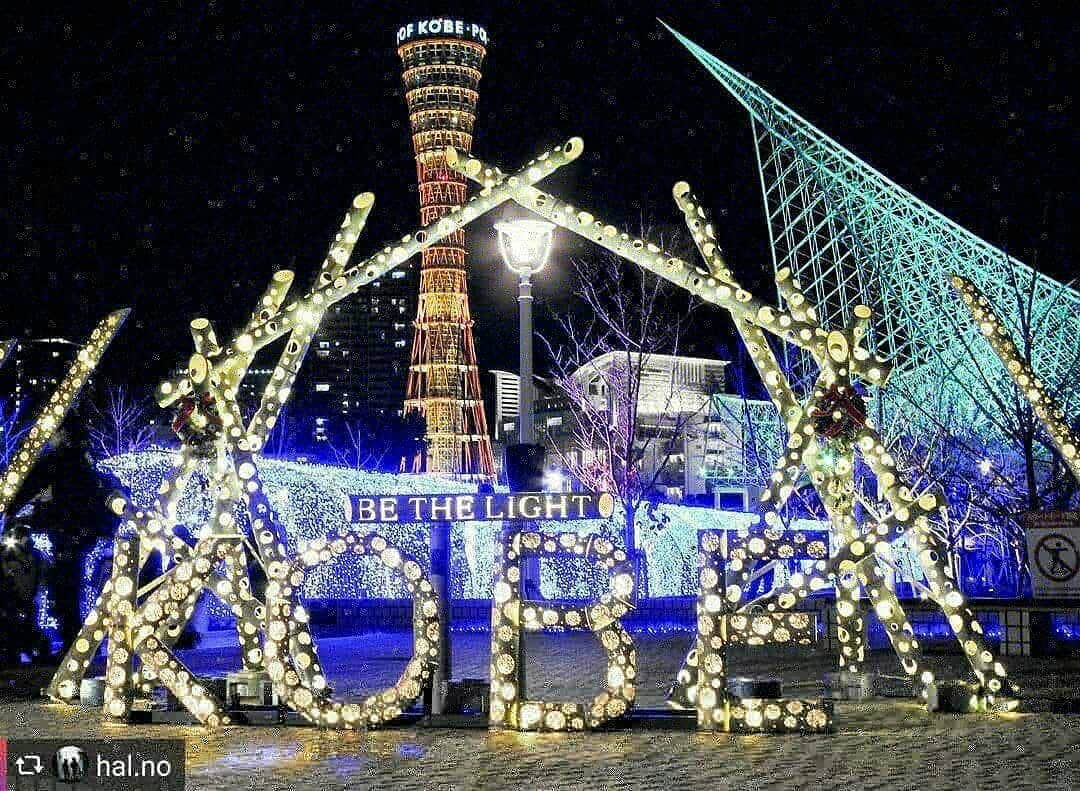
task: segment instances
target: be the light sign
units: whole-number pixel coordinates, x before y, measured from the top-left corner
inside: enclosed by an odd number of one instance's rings
[[[351,494],[347,502],[347,519],[353,523],[422,522],[439,521],[488,521],[521,519],[534,520],[567,520],[607,518],[614,514],[615,498],[609,493],[578,493],[450,494],[382,496]]]

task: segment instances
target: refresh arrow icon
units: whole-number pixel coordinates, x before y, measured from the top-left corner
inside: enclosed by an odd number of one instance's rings
[[[15,762],[19,776],[33,776],[39,774],[43,771],[43,766],[39,755],[20,756]],[[24,769],[24,764],[33,763],[34,767],[32,771]]]

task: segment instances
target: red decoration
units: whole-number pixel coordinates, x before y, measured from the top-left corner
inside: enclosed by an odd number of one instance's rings
[[[176,410],[176,415],[172,423],[172,429],[184,442],[199,446],[212,441],[220,435],[224,425],[217,413],[215,398],[209,393],[204,393],[199,396],[188,395],[181,399]]]
[[[864,400],[849,386],[831,385],[811,409],[810,413],[817,434],[827,440],[851,440],[857,431],[865,425],[866,413]]]

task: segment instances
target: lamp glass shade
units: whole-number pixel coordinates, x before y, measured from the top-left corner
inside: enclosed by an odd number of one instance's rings
[[[550,254],[555,226],[553,223],[536,220],[512,220],[495,223],[501,255],[508,268],[522,276],[528,276],[539,272],[545,264]]]

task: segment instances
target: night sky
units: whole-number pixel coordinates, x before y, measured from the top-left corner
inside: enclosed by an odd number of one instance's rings
[[[356,254],[365,255],[417,225],[415,174],[394,35],[398,24],[435,13],[482,23],[492,38],[481,87],[475,153],[510,168],[577,133],[586,140],[586,155],[546,187],[620,225],[682,222],[670,198],[671,183],[686,178],[713,208],[728,255],[744,283],[766,288],[771,264],[747,113],[655,22],[656,7],[641,3],[301,3],[134,3],[117,14],[89,2],[70,12],[45,3],[39,13],[6,14],[0,106],[5,183],[0,281],[0,336],[58,334],[80,339],[107,309],[131,305],[135,312],[103,367],[112,378],[136,364],[132,379],[148,388],[191,352],[187,320],[205,314],[225,337],[243,320],[274,269],[291,266],[305,289],[352,195],[372,189],[378,201]],[[832,3],[756,2],[664,3],[664,19],[752,78],[858,155],[964,226],[1058,279],[1074,278],[1076,108],[1068,85],[1076,72],[1075,29],[1066,3]],[[516,366],[516,350],[504,333],[515,314],[512,279],[497,259],[489,222],[472,224],[471,290],[480,367]],[[567,309],[567,256],[587,253],[566,235],[537,290],[542,311]],[[694,352],[713,355],[728,341],[722,319],[712,314]]]

